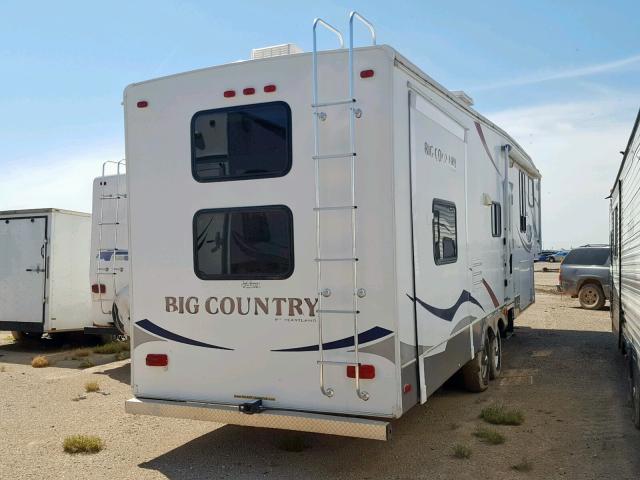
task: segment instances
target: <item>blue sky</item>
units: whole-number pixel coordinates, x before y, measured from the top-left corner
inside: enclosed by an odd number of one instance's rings
[[[463,89],[475,99],[475,107],[515,136],[531,155],[543,174],[543,233],[546,246],[564,246],[607,240],[607,205],[604,199],[612,182],[640,103],[640,3],[636,1],[470,1],[444,2],[426,1],[362,2],[243,1],[231,2],[193,1],[20,1],[4,0],[0,6],[0,166],[4,173],[0,189],[0,209],[50,206],[90,211],[90,183],[104,160],[122,158],[124,150],[121,98],[123,88],[129,83],[178,72],[248,58],[251,48],[289,42],[310,50],[312,20],[316,15],[344,28],[349,9],[357,9],[376,24],[380,43],[389,43],[449,89]]]

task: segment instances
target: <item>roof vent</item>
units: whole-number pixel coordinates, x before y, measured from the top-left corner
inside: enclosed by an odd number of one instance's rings
[[[295,54],[303,53],[302,49],[296,45],[291,43],[284,44],[271,46],[256,49],[252,49],[251,56],[252,60],[258,59],[267,58],[278,56]]]
[[[473,99],[463,91],[451,91],[451,94],[454,96],[466,106],[471,107],[474,103]]]

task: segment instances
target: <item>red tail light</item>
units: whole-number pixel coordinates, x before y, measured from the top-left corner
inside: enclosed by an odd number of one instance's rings
[[[167,366],[168,364],[168,356],[165,354],[147,354],[146,359],[146,365],[149,366]]]
[[[265,93],[271,93],[276,91],[276,85],[272,84],[264,86],[264,89],[263,89]]]
[[[137,102],[137,107],[140,108],[146,108],[148,105],[148,101],[144,100]]]
[[[99,293],[103,294],[106,293],[106,286],[103,284],[93,284],[91,287],[92,292],[97,294]]]
[[[362,379],[371,379],[375,378],[375,366],[366,364],[361,364],[359,367],[359,377]],[[347,367],[347,378],[355,378],[355,366],[351,365]]]
[[[403,385],[403,393],[406,393],[404,394],[411,392],[412,389],[412,385],[408,383]]]
[[[255,94],[255,88],[251,87],[248,87],[243,89],[243,94],[246,95],[251,95]]]
[[[368,69],[360,72],[360,77],[364,79],[365,78],[370,78],[374,76],[374,70],[372,69]]]
[[[223,94],[225,98],[230,98],[235,97],[236,93],[234,90],[229,90],[225,91],[224,94]]]

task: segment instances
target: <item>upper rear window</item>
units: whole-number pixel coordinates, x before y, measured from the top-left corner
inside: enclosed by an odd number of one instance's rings
[[[192,174],[198,182],[207,182],[284,176],[290,169],[292,153],[291,128],[291,110],[285,102],[271,102],[259,104],[238,106],[198,112],[193,116],[191,126]]]
[[[573,250],[568,254],[562,264],[573,265],[598,265],[603,266],[608,264],[609,256],[609,248],[580,248]]]

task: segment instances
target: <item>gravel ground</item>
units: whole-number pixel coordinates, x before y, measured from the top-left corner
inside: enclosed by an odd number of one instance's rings
[[[394,424],[394,439],[388,443],[227,426],[201,422],[125,415],[123,401],[130,397],[128,360],[108,363],[108,355],[96,358],[97,367],[79,370],[67,351],[41,343],[28,348],[12,345],[6,334],[0,332],[0,479],[103,479],[303,478],[502,479],[524,478],[549,479],[638,479],[640,474],[640,432],[632,428],[622,360],[612,338],[608,311],[590,312],[578,309],[576,300],[545,291],[557,281],[557,272],[537,274],[538,287],[537,302],[518,319],[515,335],[505,342],[504,375],[482,394],[469,394],[451,382],[422,406],[415,408]],[[485,445],[471,434],[483,422],[477,417],[483,407],[497,402],[522,410],[526,420],[521,426],[497,426],[507,439],[502,446]],[[61,450],[64,437],[77,433],[98,435],[106,441],[106,449],[95,455],[68,455]],[[56,363],[50,367],[36,370],[29,365],[32,357],[40,352],[52,356]],[[458,443],[471,447],[470,459],[454,459],[451,446]],[[98,381],[103,393],[84,394],[84,384],[92,379]],[[305,446],[302,452],[284,451],[285,442]],[[514,471],[516,464],[527,464],[531,471]]]

